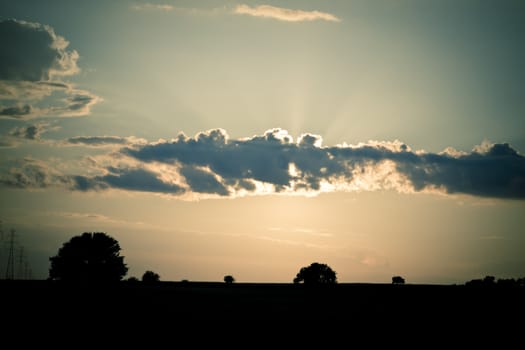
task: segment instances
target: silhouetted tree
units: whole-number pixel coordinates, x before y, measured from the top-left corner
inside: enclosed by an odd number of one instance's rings
[[[152,271],[148,270],[149,271],[145,271],[142,277],[142,282],[150,284],[152,284],[156,283],[160,281],[160,276],[156,273]]]
[[[490,276],[486,275],[483,279],[474,279],[469,281],[465,283],[466,286],[475,287],[480,287],[495,286],[496,284],[495,280],[496,280],[494,276]]]
[[[139,279],[137,277],[133,276],[132,276],[128,278],[127,277],[126,281],[132,283],[138,283],[139,281]]]
[[[497,280],[497,284],[498,286],[507,287],[517,287],[518,285],[517,281],[513,278],[507,279],[501,279],[501,278]]]
[[[124,257],[120,255],[120,247],[118,241],[104,233],[100,232],[91,233],[86,232],[81,235],[73,237],[60,248],[57,255],[50,258],[51,266],[49,272],[49,278],[53,280],[57,280],[81,282],[116,282],[121,280],[126,274],[128,269],[124,262]]]
[[[225,277],[224,275],[224,282],[228,284],[231,284],[235,282],[235,278],[234,277],[230,275],[226,275]]]
[[[471,280],[466,282],[465,285],[471,287],[478,287],[483,285],[483,280],[481,279],[473,279]]]
[[[494,276],[488,275],[481,279],[472,279],[464,284],[469,287],[484,288],[525,288],[525,278],[506,278],[508,279],[503,278],[497,279]]]
[[[403,277],[399,276],[393,276],[392,279],[392,284],[405,284],[405,279]]]
[[[302,282],[308,285],[331,284],[337,283],[336,272],[331,269],[328,265],[321,263],[314,262],[309,266],[301,268],[300,270],[294,279],[293,282],[297,284]]]

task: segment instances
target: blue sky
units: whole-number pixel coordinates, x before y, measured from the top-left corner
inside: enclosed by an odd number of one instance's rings
[[[230,273],[237,281],[290,282],[299,269],[315,261],[329,263],[342,281],[389,281],[392,275],[403,275],[409,282],[456,283],[490,274],[508,278],[525,275],[525,260],[516,247],[523,246],[525,179],[525,120],[524,116],[525,6],[522,1],[161,1],[52,1],[21,1],[0,1],[0,35],[4,46],[0,58],[0,206],[5,230],[15,228],[37,278],[46,278],[49,258],[69,236],[101,230],[119,239],[132,275],[139,276],[146,270],[155,270],[163,279],[218,280]]]

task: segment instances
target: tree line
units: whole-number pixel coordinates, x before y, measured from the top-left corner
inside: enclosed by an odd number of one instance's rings
[[[127,274],[128,268],[124,261],[124,257],[120,255],[121,248],[117,240],[103,232],[84,232],[83,234],[73,237],[59,248],[57,255],[50,258],[49,280],[88,283],[107,283],[121,281]],[[337,274],[328,264],[313,262],[308,266],[302,267],[293,280],[293,284],[318,285],[329,285],[337,283]],[[481,279],[476,279],[466,282],[466,286],[516,286],[525,287],[525,278],[513,279],[497,279],[491,275]],[[146,284],[154,284],[160,281],[160,275],[153,271],[147,269],[142,276],[141,281]],[[392,284],[399,285],[405,284],[405,279],[398,275],[392,277]],[[231,284],[235,282],[233,275],[225,275],[223,279],[226,284]],[[132,282],[139,282],[138,278],[132,276],[126,280]]]

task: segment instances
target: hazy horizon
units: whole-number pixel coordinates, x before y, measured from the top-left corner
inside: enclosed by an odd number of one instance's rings
[[[105,232],[119,241],[130,275],[140,278],[146,270],[156,271],[164,281],[222,281],[225,275],[233,275],[237,282],[291,282],[300,268],[319,261],[335,269],[339,283],[364,282],[390,283],[392,276],[402,275],[408,283],[460,283],[490,275],[500,278],[525,277],[525,200],[525,96],[523,63],[525,59],[525,3],[521,1],[386,1],[160,1],[0,1],[0,213],[4,234],[0,254],[0,279],[7,268],[7,231],[14,228],[35,279],[46,279],[50,259],[68,239],[84,232]]]

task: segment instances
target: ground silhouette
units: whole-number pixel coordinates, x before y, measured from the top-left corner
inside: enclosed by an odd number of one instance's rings
[[[408,284],[401,287],[388,283],[340,283],[313,288],[303,284],[283,283],[239,283],[227,284],[222,281],[212,282],[179,282],[161,281],[153,285],[125,281],[109,284],[86,284],[63,283],[56,281],[12,281],[0,281],[0,293],[10,303],[5,303],[1,314],[10,321],[14,317],[42,325],[56,315],[60,315],[59,320],[53,322],[54,327],[73,325],[90,320],[92,327],[94,318],[99,326],[101,321],[110,329],[117,322],[121,325],[147,327],[155,323],[170,325],[195,321],[243,320],[280,322],[293,321],[333,324],[339,322],[349,325],[358,323],[376,329],[382,325],[388,328],[396,324],[406,326],[411,323],[427,327],[434,322],[446,322],[447,328],[463,331],[466,324],[499,325],[507,323],[517,325],[516,316],[525,313],[524,289],[520,287],[486,287],[474,288],[463,285],[428,285]],[[196,327],[203,325],[197,322]]]

